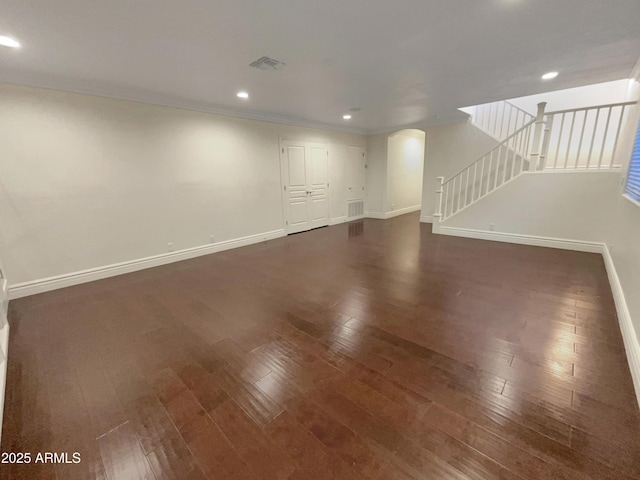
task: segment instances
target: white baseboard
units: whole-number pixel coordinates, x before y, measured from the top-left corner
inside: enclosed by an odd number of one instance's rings
[[[345,216],[340,216],[342,217],[338,217],[330,219],[329,224],[330,226],[340,224],[349,221],[347,217]]]
[[[4,404],[7,376],[9,332],[10,328],[4,312],[0,312],[0,439],[1,441],[2,434],[1,427],[3,419]]]
[[[422,210],[421,209],[421,205],[416,205],[412,206],[396,210],[389,212],[386,213],[386,217],[384,218],[391,218],[409,213]]]
[[[640,407],[640,346],[625,297],[624,292],[608,247],[603,243],[571,240],[536,236],[512,234],[507,233],[448,227],[439,225],[439,233],[447,235],[495,241],[536,246],[555,248],[594,253],[602,253],[614,299],[622,336],[639,407]]]
[[[433,223],[433,216],[431,215],[425,215],[420,217],[420,222],[423,223]]]
[[[347,223],[368,218],[366,214],[365,214],[357,216],[351,217],[344,216],[330,220],[329,226],[345,223]]]
[[[448,227],[441,224],[438,229],[438,233],[445,235],[471,238],[501,242],[554,248],[594,253],[602,253],[604,244],[597,242],[582,241],[538,236],[507,233],[491,231],[468,229],[456,227]]]
[[[0,281],[0,311],[6,315],[7,315],[8,311],[8,305],[9,301],[8,294],[8,282],[6,278],[2,278]]]
[[[102,279],[128,273],[222,251],[249,245],[281,237],[286,235],[284,229],[280,229],[268,232],[186,249],[120,263],[37,280],[13,285],[9,285],[8,293],[10,299],[14,299]]]
[[[365,218],[384,219],[389,219],[398,216],[417,211],[421,210],[421,205],[416,205],[414,206],[408,207],[384,213],[376,212],[365,212],[364,216]]]
[[[345,221],[345,223],[351,222],[364,219],[364,218],[368,218],[363,214],[361,215],[352,217],[348,217]]]
[[[640,345],[633,325],[621,282],[618,276],[613,259],[608,248],[605,244],[603,251],[604,261],[613,295],[628,362],[636,394],[639,407],[640,405]]]

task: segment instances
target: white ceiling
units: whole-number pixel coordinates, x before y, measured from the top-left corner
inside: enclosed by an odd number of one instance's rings
[[[0,47],[0,81],[29,84],[178,106],[294,122],[352,128],[367,133],[391,130],[400,126],[425,126],[462,118],[459,107],[627,77],[640,54],[640,1],[634,0],[238,0],[25,0],[4,3],[0,20],[0,34],[11,34],[24,44],[18,51]],[[249,63],[265,54],[288,64],[279,72],[266,72],[248,67]],[[561,75],[551,82],[541,82],[541,74],[556,69]],[[353,106],[361,108],[348,123],[340,117]],[[244,88],[252,95],[244,102],[234,94]]]

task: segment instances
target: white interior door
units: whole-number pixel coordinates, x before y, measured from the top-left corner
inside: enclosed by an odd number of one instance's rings
[[[365,177],[366,153],[364,147],[356,146],[348,146],[348,150],[347,161],[345,171],[345,183],[347,190],[346,194],[347,202],[360,199],[364,199],[365,195]]]
[[[284,188],[284,203],[286,227],[286,233],[295,233],[329,225],[329,205],[328,158],[326,145],[317,143],[293,141],[281,141],[281,163]]]

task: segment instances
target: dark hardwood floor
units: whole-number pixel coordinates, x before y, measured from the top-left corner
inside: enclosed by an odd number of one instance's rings
[[[11,337],[2,452],[80,452],[81,463],[0,465],[0,479],[305,479],[640,479],[640,418],[603,261],[599,255],[432,235],[429,225],[419,224],[417,213],[386,221],[368,220],[321,229],[247,247],[10,302]]]

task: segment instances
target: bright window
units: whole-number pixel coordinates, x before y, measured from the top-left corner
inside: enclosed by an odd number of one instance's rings
[[[627,179],[627,182],[625,192],[629,197],[636,201],[640,202],[640,123],[639,123],[636,135],[635,143],[631,158]]]

